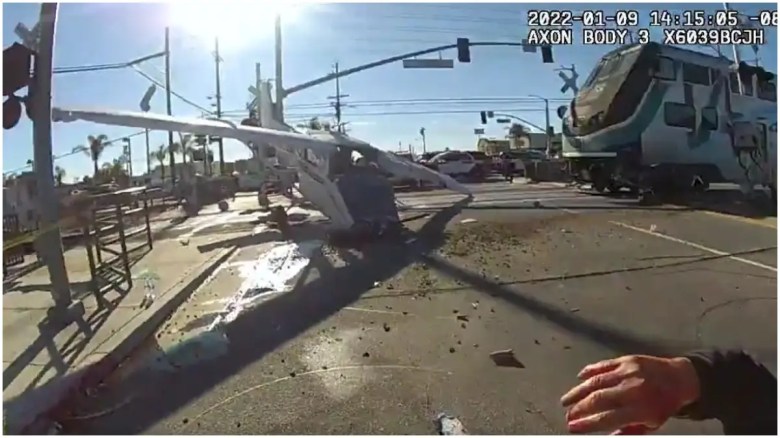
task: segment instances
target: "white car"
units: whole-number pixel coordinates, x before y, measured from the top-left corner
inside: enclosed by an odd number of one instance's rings
[[[484,169],[480,162],[476,160],[469,153],[456,151],[446,151],[433,157],[425,163],[426,166],[438,171],[453,178],[462,177],[484,177]]]

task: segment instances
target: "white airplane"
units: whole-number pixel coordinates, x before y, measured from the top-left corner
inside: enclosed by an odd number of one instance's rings
[[[55,122],[71,122],[79,120],[101,124],[144,129],[180,132],[237,139],[245,144],[263,145],[274,148],[278,156],[297,169],[299,180],[298,192],[330,219],[333,228],[343,230],[350,229],[360,218],[353,217],[354,207],[349,209],[335,178],[329,168],[335,156],[341,151],[356,151],[380,169],[395,176],[425,181],[470,196],[470,190],[447,175],[395,156],[391,153],[376,148],[367,143],[337,132],[317,131],[304,134],[297,132],[290,126],[273,119],[269,83],[264,83],[261,90],[261,127],[239,125],[227,120],[186,118],[138,112],[89,110],[53,108],[52,117]],[[262,169],[271,170],[265,161],[264,154],[254,154]],[[312,154],[320,160],[310,160]]]

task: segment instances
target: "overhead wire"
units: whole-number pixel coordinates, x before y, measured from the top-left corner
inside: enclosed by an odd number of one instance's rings
[[[205,108],[193,102],[180,94],[176,92],[171,88],[167,87],[170,93],[184,102],[196,108],[209,114],[213,113],[214,111]],[[166,88],[166,86],[162,83],[149,75],[136,66],[132,66],[133,70],[134,70],[142,76],[154,84],[164,89]]]

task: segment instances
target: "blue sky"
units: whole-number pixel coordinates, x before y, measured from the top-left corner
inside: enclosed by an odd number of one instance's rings
[[[182,2],[177,6],[150,3],[86,4],[61,3],[55,53],[55,66],[61,67],[122,62],[163,50],[164,27],[171,26],[171,52],[172,90],[207,109],[215,89],[212,29],[221,33],[223,111],[242,110],[250,97],[246,87],[254,83],[255,63],[260,61],[263,78],[274,77],[273,28],[269,5],[260,1],[248,3],[223,0],[216,6],[201,7],[203,2]],[[474,41],[518,41],[527,35],[526,14],[529,9],[549,9],[549,5],[535,4],[301,4],[288,14],[283,29],[284,70],[283,77],[286,88],[328,74],[337,60],[343,69],[395,55],[454,42],[457,37],[467,37]],[[569,98],[558,91],[563,84],[553,69],[574,63],[583,81],[600,56],[613,47],[576,45],[554,47],[555,64],[542,64],[540,55],[524,53],[518,48],[494,47],[472,48],[472,64],[456,64],[451,70],[404,70],[398,62],[341,79],[342,94],[350,94],[345,103],[405,99],[520,97],[535,94],[554,99]],[[508,110],[541,126],[544,122],[543,103],[531,100],[490,105],[395,105],[359,104],[343,109],[343,119],[352,123],[350,133],[386,149],[396,149],[399,143],[421,149],[419,129],[425,126],[428,149],[474,149],[477,139],[472,130],[481,126],[478,113],[481,109]],[[138,110],[138,102],[150,83],[135,71],[128,69],[54,76],[54,105]],[[114,139],[139,131],[84,123],[54,124],[53,155],[66,154],[92,134],[105,134]],[[305,108],[311,104],[325,104],[336,91],[332,81],[292,95],[285,101],[288,121],[318,115],[327,118],[333,111],[323,106]],[[3,171],[21,168],[32,155],[32,123],[24,119],[15,129],[3,132]],[[19,21],[31,27],[37,20],[39,4],[3,4],[3,47],[17,40],[12,30]],[[644,21],[652,10],[719,9],[719,4],[636,4]],[[78,154],[56,161],[72,177],[92,173],[88,157]],[[776,72],[776,30],[767,30],[768,44],[759,52],[764,66]],[[144,135],[133,137],[133,164],[137,174],[145,170]],[[250,155],[242,144],[227,141],[224,147],[227,161]],[[173,114],[197,117],[201,111],[173,96]],[[147,74],[162,82],[164,63],[160,58],[141,65]],[[734,4],[744,14],[777,7],[769,4]],[[165,94],[159,89],[151,103],[154,112],[165,112]],[[624,4],[588,4],[586,8],[604,10],[608,15]],[[382,115],[368,113],[462,111],[466,113]],[[167,142],[166,132],[151,133],[151,148]],[[486,128],[487,136],[504,136],[503,128],[493,123]],[[555,8],[582,11],[586,4],[555,4]],[[109,148],[101,161],[107,161],[119,155],[120,147]],[[551,123],[558,124],[553,110],[560,102],[551,103]],[[455,58],[454,50],[441,55],[446,58]],[[229,111],[228,115],[237,118],[243,114]],[[654,35],[660,39],[661,30],[654,29]]]

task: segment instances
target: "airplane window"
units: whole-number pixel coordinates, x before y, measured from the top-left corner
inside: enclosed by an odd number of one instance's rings
[[[692,106],[674,102],[667,102],[664,106],[664,121],[669,126],[693,129],[695,128],[695,110]]]
[[[731,92],[734,94],[739,94],[739,84],[738,79],[736,73],[731,73],[729,77],[730,85]]]
[[[668,80],[672,81],[676,79],[675,64],[674,60],[666,57],[659,57],[657,69],[654,74],[654,77],[664,80]]]
[[[683,78],[684,82],[693,83],[693,84],[710,85],[710,75],[709,68],[703,66],[687,63],[683,63]]]
[[[701,110],[702,117],[701,128],[705,130],[717,130],[718,126],[718,116],[717,109],[713,107],[706,107]]]

